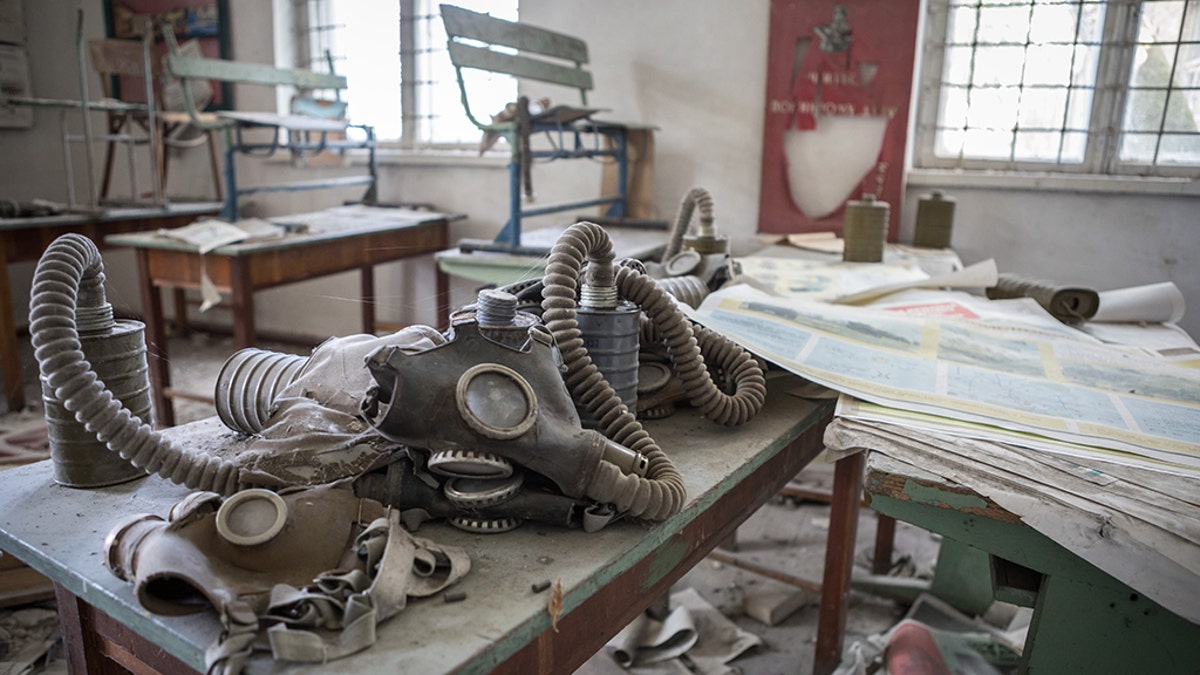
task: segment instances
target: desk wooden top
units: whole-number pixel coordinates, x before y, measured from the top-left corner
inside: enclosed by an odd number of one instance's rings
[[[102,208],[95,212],[72,212],[53,215],[22,218],[0,218],[0,231],[72,226],[95,222],[113,222],[131,220],[151,220],[166,217],[214,214],[222,208],[221,202],[179,202],[160,207],[120,207]]]
[[[447,222],[455,216],[438,212],[407,209],[354,205],[333,208],[311,213],[274,217],[267,220],[289,229],[289,233],[281,237],[251,240],[218,248],[208,254],[233,257],[317,244],[345,238]],[[190,252],[197,249],[191,244],[152,232],[114,235],[105,238],[106,244],[139,248]]]
[[[531,583],[562,580],[564,620],[581,604],[607,591],[613,604],[630,607],[635,601],[613,581],[632,569],[645,569],[636,592],[644,596],[692,554],[693,524],[732,490],[783,479],[774,463],[783,449],[803,434],[815,435],[814,456],[819,449],[820,426],[832,412],[833,401],[803,400],[788,394],[801,380],[788,376],[771,379],[766,407],[754,420],[738,429],[726,429],[703,419],[693,410],[648,423],[646,427],[673,458],[687,485],[690,500],[680,514],[650,529],[622,521],[594,534],[530,523],[502,535],[474,535],[436,523],[423,525],[418,535],[468,549],[473,569],[454,589],[467,593],[464,601],[447,605],[439,596],[413,601],[397,616],[380,625],[374,647],[336,663],[344,672],[486,673],[551,629],[546,593],[531,592]],[[129,586],[103,568],[103,540],[113,526],[131,514],[154,513],[165,516],[169,507],[188,492],[155,476],[112,488],[78,491],[53,484],[49,461],[0,472],[0,547],[195,668],[203,669],[203,650],[220,632],[219,620],[212,611],[186,617],[162,617],[149,614],[136,603]],[[208,420],[168,430],[181,444],[197,447],[199,438],[225,434],[218,421]],[[265,655],[250,662],[247,673],[274,672],[280,668]],[[613,634],[623,626],[588,626],[589,635]],[[325,668],[295,666],[295,672],[314,672]],[[708,537],[720,536],[715,530],[704,533]]]

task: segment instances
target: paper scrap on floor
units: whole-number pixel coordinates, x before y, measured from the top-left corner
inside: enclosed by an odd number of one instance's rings
[[[734,672],[727,664],[750,648],[762,644],[759,637],[740,628],[707,601],[694,588],[686,588],[670,594],[670,606],[674,608],[664,622],[659,622],[642,613],[605,646],[605,650],[620,665],[631,672],[646,675],[661,673],[698,673],[702,675],[723,675]],[[691,665],[684,665],[683,658]]]

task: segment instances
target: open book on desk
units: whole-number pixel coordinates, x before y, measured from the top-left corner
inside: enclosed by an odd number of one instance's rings
[[[210,252],[220,247],[247,241],[280,238],[288,232],[285,227],[260,219],[243,219],[233,223],[218,219],[210,218],[201,220],[180,228],[168,229],[160,229],[157,234],[191,244],[202,254]]]

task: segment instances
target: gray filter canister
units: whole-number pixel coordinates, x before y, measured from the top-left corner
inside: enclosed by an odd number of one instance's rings
[[[111,451],[80,423],[54,396],[47,383],[43,379],[41,384],[54,478],[59,484],[79,488],[96,488],[122,483],[147,474]],[[111,323],[111,329],[90,333],[80,329],[80,341],[84,356],[103,383],[132,414],[147,424],[151,423],[152,405],[143,323],[129,320],[116,320]]]
[[[613,308],[579,306],[577,310],[577,320],[582,339],[592,361],[631,412],[636,411],[639,358],[639,308],[631,303],[622,302]],[[577,405],[581,421],[586,428],[597,428],[597,423],[587,411]]]
[[[944,196],[941,191],[934,191],[929,194],[922,196],[918,203],[913,244],[918,247],[935,248],[950,248],[955,208],[955,200]]]
[[[886,202],[876,201],[874,195],[865,194],[861,201],[849,201],[845,207],[844,246],[843,260],[847,262],[866,262],[873,263],[882,262],[888,224],[889,206]]]

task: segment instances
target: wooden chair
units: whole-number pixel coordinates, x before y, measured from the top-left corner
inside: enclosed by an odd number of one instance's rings
[[[165,109],[164,103],[161,60],[156,58],[150,60],[149,74],[141,41],[110,39],[98,39],[88,42],[92,70],[99,74],[105,98],[117,98],[117,82],[122,81],[126,88],[119,92],[127,98],[133,98],[139,93],[146,92],[145,77],[151,77],[150,101],[142,101],[154,106],[153,116],[146,112],[108,112],[105,162],[99,197],[101,201],[108,200],[115,157],[115,146],[123,138],[130,142],[137,126],[145,133],[147,144],[152,133],[155,137],[156,156],[154,160],[154,169],[157,173],[156,185],[161,186],[161,194],[155,195],[160,202],[164,199],[169,171],[171,150],[198,147],[206,143],[209,150],[210,166],[216,200],[220,201],[222,197],[216,135],[212,129],[201,129],[199,136],[189,139],[182,137],[193,124],[187,113]]]
[[[521,250],[521,221],[523,217],[555,213],[590,206],[609,205],[607,217],[621,219],[627,214],[628,167],[627,143],[630,126],[622,123],[594,121],[590,116],[599,110],[587,108],[587,94],[593,87],[592,74],[583,67],[589,60],[587,43],[577,38],[531,25],[508,21],[443,3],[440,10],[448,39],[449,55],[455,68],[464,109],[471,122],[487,135],[499,135],[510,145],[509,180],[510,212],[508,222],[491,244],[467,241],[460,243],[460,250],[495,250],[512,252]],[[526,208],[522,206],[522,186],[528,190],[531,164],[535,159],[587,159],[612,158],[618,165],[617,194],[559,204]],[[578,92],[581,108],[556,107],[541,115],[532,116],[518,104],[510,116],[495,116],[491,122],[482,122],[470,106],[470,98],[463,77],[463,69],[475,69],[554,84]],[[543,134],[550,140],[551,150],[532,150],[528,141],[533,134]],[[590,134],[595,143],[584,143],[584,134]]]

